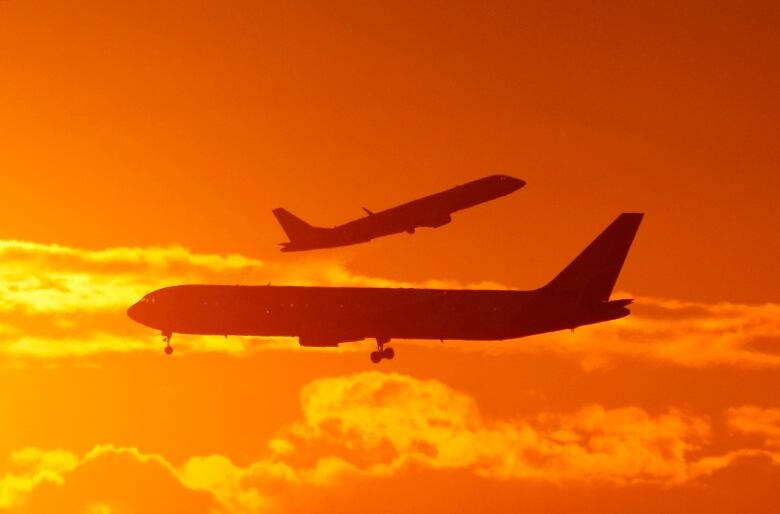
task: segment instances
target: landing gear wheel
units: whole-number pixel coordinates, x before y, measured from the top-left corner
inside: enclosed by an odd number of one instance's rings
[[[370,357],[372,362],[376,364],[380,362],[383,359],[392,359],[394,356],[394,352],[392,348],[386,348],[383,346],[391,340],[387,337],[376,337],[377,347],[376,351],[371,352]]]
[[[166,345],[164,349],[165,353],[169,355],[173,353],[173,348],[170,343],[172,336],[172,332],[167,331],[163,331],[162,334],[162,338]]]

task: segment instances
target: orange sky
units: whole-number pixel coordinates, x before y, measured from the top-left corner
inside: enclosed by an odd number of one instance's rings
[[[517,2],[329,2],[288,5],[253,2],[60,2],[7,0],[0,2],[0,357],[0,511],[38,513],[221,513],[419,510],[433,512],[776,512],[780,474],[780,275],[778,129],[780,125],[780,11],[775,2],[726,2],[519,6]],[[397,359],[371,366],[368,342],[331,350],[299,349],[293,340],[175,337],[176,355],[166,359],[158,336],[125,318],[125,307],[153,288],[184,282],[407,285],[532,288],[545,283],[622,210],[647,213],[617,287],[639,299],[633,316],[607,324],[498,344],[396,342]],[[277,244],[285,239],[269,210],[282,205],[314,224],[333,225],[435,191],[491,173],[507,173],[529,182],[525,189],[456,215],[447,227],[388,237],[364,245],[302,254],[280,254]]]

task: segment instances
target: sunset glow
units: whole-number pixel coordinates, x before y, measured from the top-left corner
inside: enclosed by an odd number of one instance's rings
[[[291,4],[252,2],[74,2],[0,0],[0,206],[0,512],[38,514],[391,512],[774,513],[780,508],[780,237],[780,152],[776,141],[780,120],[780,9],[776,2],[523,5],[517,2],[339,2]],[[502,341],[394,340],[395,359],[371,363],[372,339],[332,348],[303,348],[291,337],[229,337],[174,334],[175,354],[166,357],[159,332],[129,320],[126,309],[153,290],[179,284],[274,285],[533,290],[546,284],[622,211],[646,213],[611,298],[634,298],[630,317],[553,333]],[[315,225],[330,227],[495,173],[523,179],[525,187],[453,214],[451,223],[338,248],[280,253],[285,237],[271,210],[283,207]]]

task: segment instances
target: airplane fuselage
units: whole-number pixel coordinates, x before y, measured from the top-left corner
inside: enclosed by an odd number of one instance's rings
[[[507,195],[525,185],[525,181],[504,175],[492,175],[424,197],[330,228],[310,227],[301,235],[282,245],[282,252],[296,251],[343,246],[367,242],[376,238],[403,232],[413,233],[419,227],[437,228],[450,222],[452,213]]]
[[[622,301],[584,305],[575,297],[566,297],[540,289],[535,291],[413,289],[328,287],[189,285],[167,287],[153,292],[127,310],[130,317],[144,325],[170,333],[213,335],[285,336],[298,337],[301,344],[307,346],[333,346],[339,343],[369,338],[396,339],[502,340],[573,327],[626,316],[629,312]]]

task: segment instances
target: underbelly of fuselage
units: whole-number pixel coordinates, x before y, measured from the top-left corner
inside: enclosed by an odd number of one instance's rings
[[[185,315],[172,316],[166,324],[172,332],[188,334],[213,335],[267,336],[274,337],[341,338],[352,340],[368,338],[474,340],[497,340],[515,338],[565,327],[566,323],[519,315],[519,313],[498,310],[487,312],[443,312],[419,310],[403,313],[378,313],[364,312],[357,315],[348,315],[344,313],[316,311],[307,312],[302,309],[276,309],[255,308],[238,311],[234,309],[213,309]]]

